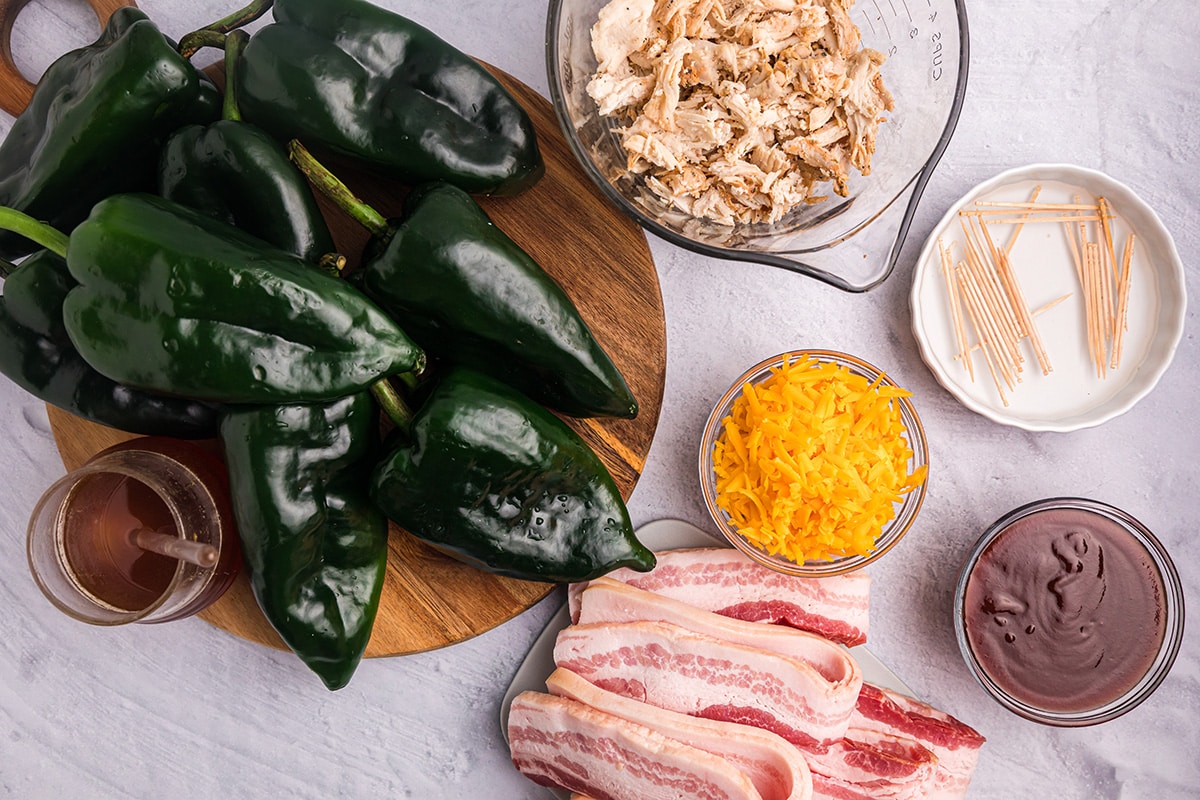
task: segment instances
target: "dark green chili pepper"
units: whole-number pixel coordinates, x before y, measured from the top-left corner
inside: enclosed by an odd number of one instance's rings
[[[447,181],[473,193],[515,194],[535,182],[544,170],[531,120],[518,103],[484,67],[416,23],[363,0],[276,0],[273,6],[274,21],[254,33],[245,50],[243,67],[235,78],[244,117],[281,139],[295,139],[356,159],[383,175],[406,182]]]
[[[218,412],[212,405],[182,398],[160,396],[118,384],[92,369],[73,347],[62,321],[62,301],[75,284],[63,259],[47,250],[30,255],[6,277],[0,307],[0,371],[24,390],[41,400],[89,420],[132,433],[192,439],[216,436]]]
[[[39,82],[27,108],[17,118],[0,147],[0,206],[12,207],[67,231],[85,218],[96,201],[113,193],[153,189],[158,149],[164,136],[183,124],[212,120],[214,88],[183,58],[144,13],[130,6],[114,11],[96,42],[65,54],[52,63]],[[16,258],[39,249],[35,243],[12,232],[0,232],[0,257]]]
[[[645,572],[655,566],[654,554],[637,541],[624,503],[606,468],[591,449],[559,418],[504,383],[459,366],[445,373],[406,429],[400,428],[402,441],[376,466],[371,483],[371,498],[384,513],[410,533],[464,561],[491,572],[528,580],[572,582],[589,580],[621,566]]]
[[[429,184],[410,193],[402,219],[387,221],[355,195],[295,140],[288,146],[293,160],[319,189],[372,233],[359,270],[351,274],[351,281],[378,303],[430,354],[448,363],[465,365],[503,380],[534,399],[565,414],[578,417],[609,416],[633,419],[639,407],[624,379],[562,288],[515,242],[490,221],[483,209],[465,191],[446,183]]]
[[[568,295],[522,248],[491,222],[481,207],[464,191],[441,182],[413,191],[407,200],[404,218],[390,224],[387,233],[370,241],[356,280],[366,293],[392,315],[427,352],[504,380],[534,399],[568,415],[580,417],[605,416],[634,418],[639,406],[618,369],[595,338]]]
[[[208,126],[189,126],[178,131],[167,141],[161,160],[159,192],[163,196],[254,234],[268,243],[313,262],[337,249],[305,179],[290,161],[279,143],[260,129],[244,122],[223,119]]]
[[[335,251],[334,242],[305,177],[290,160],[284,147],[260,128],[241,120],[235,92],[230,88],[223,107],[225,118],[207,126],[191,125],[178,130],[165,142],[159,172],[159,192],[162,196],[220,219],[312,263]],[[226,84],[232,87],[232,77],[239,68],[239,54],[248,35],[237,29],[222,39],[225,49]]]
[[[370,502],[367,489],[379,432],[376,408],[368,393],[360,392],[327,402],[229,407],[220,422],[220,436],[230,475],[230,490],[252,590],[265,617],[285,642],[330,690],[348,684],[367,646],[377,612],[387,560],[387,520]],[[191,126],[174,133],[164,151],[160,176],[161,194],[235,226],[307,261],[318,262],[335,247],[306,180],[289,159],[281,145],[259,129],[240,120],[235,91],[225,95],[224,119],[207,127]],[[225,48],[227,84],[236,71],[245,34],[236,30],[226,36],[216,31],[188,36],[186,47],[214,44]]]
[[[71,274],[78,283],[64,300],[63,321],[76,348],[94,369],[123,384],[169,394],[228,403],[286,403],[333,399],[362,390],[383,376],[414,370],[423,362],[423,353],[380,309],[348,283],[231,226],[161,198],[147,195],[116,195],[100,202],[69,238],[9,209],[0,210],[0,227],[17,228],[43,238],[44,246],[66,255]]]
[[[333,690],[348,684],[369,641],[380,598],[387,559],[387,521],[366,496],[378,438],[378,414],[369,393],[363,392],[327,403],[235,408],[222,418],[220,436],[229,470],[235,516],[253,592],[266,617],[290,648]]]

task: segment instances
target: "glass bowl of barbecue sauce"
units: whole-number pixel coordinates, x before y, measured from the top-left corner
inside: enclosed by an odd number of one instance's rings
[[[1165,548],[1145,526],[1125,512],[1103,503],[1081,498],[1051,498],[1017,508],[996,521],[975,544],[959,576],[955,597],[956,638],[968,667],[984,689],[1009,710],[1029,720],[1065,728],[1093,725],[1119,717],[1146,699],[1164,680],[1181,645],[1184,622],[1183,592],[1179,576]]]

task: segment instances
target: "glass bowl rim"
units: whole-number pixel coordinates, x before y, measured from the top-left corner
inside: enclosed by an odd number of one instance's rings
[[[768,252],[715,246],[696,241],[652,219],[607,181],[584,150],[575,132],[558,80],[559,51],[557,34],[564,0],[548,0],[544,50],[550,100],[564,137],[578,164],[605,196],[644,229],[675,245],[702,255],[725,260],[764,264],[802,274],[849,293],[864,293],[882,284],[894,270],[926,186],[955,132],[966,97],[970,57],[970,35],[965,0],[954,0],[958,30],[959,60],[954,92],[943,129],[929,156],[915,175],[899,189],[890,202],[851,231],[822,246],[787,252],[794,255],[826,250],[859,233],[893,205],[912,187],[912,191],[901,219],[886,263],[879,273],[863,283],[854,283],[840,276],[815,266]]]
[[[1028,502],[1006,513],[988,526],[972,546],[960,569],[954,592],[953,609],[955,637],[962,657],[975,681],[997,702],[1010,711],[1027,720],[1055,727],[1086,727],[1110,721],[1127,713],[1147,699],[1166,678],[1182,645],[1185,621],[1185,607],[1182,583],[1174,563],[1164,545],[1144,524],[1127,512],[1105,502],[1077,496],[1056,496]],[[1055,711],[1038,707],[1015,698],[994,681],[976,658],[967,636],[964,615],[965,592],[972,572],[982,553],[1013,523],[1038,512],[1062,508],[1077,509],[1101,515],[1119,524],[1145,551],[1158,571],[1162,583],[1165,623],[1163,637],[1154,660],[1143,676],[1123,694],[1095,708],[1072,712]]]
[[[763,360],[746,370],[726,389],[709,414],[702,433],[698,462],[700,482],[706,509],[721,534],[728,542],[757,563],[781,573],[799,577],[827,577],[856,571],[878,560],[901,540],[912,526],[925,499],[929,482],[929,476],[899,502],[896,514],[876,538],[876,547],[865,556],[846,556],[828,561],[799,564],[767,555],[745,541],[725,519],[724,514],[716,505],[714,471],[712,453],[723,420],[734,400],[746,383],[758,381],[769,375],[771,369],[798,358],[807,356],[824,363],[837,363],[872,380],[881,378],[881,384],[901,388],[887,373],[868,362],[845,352],[825,349],[797,349],[783,352]],[[929,465],[929,454],[924,427],[910,397],[896,398],[905,422],[908,443],[917,466]]]

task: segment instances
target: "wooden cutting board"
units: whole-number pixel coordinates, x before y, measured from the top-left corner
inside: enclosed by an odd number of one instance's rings
[[[27,105],[34,89],[34,83],[22,74],[15,64],[11,48],[11,40],[13,28],[22,9],[29,4],[32,0],[0,0],[0,108],[13,116],[18,115]],[[115,10],[123,6],[136,6],[134,0],[86,0],[95,13],[101,26]]]
[[[664,311],[656,272],[643,231],[603,196],[578,165],[561,132],[551,105],[535,91],[505,73],[492,69],[533,118],[546,166],[545,178],[518,198],[480,199],[490,218],[560,282],[624,375],[639,402],[641,411],[635,420],[569,420],[607,465],[623,495],[628,498],[643,468],[659,416],[664,386],[666,352]],[[379,615],[366,654],[370,657],[408,654],[452,644],[489,630],[525,610],[552,590],[553,585],[520,581],[487,574],[442,555],[393,525],[389,536],[389,560]],[[200,615],[208,622],[248,640],[284,650],[282,642],[260,612],[244,574],[221,600]],[[66,469],[74,469],[100,450],[133,436],[82,420],[55,407],[48,407],[49,419]],[[365,200],[386,216],[399,214],[404,189],[337,161],[329,164]],[[322,207],[340,251],[355,265],[368,234],[321,197]],[[0,94],[6,97],[14,92],[6,72],[0,73]],[[0,0],[0,15],[23,3]],[[7,33],[12,24],[0,18],[0,32]],[[2,59],[12,66],[6,45]]]

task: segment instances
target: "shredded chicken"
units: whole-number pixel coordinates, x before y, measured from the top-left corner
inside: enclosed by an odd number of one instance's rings
[[[727,224],[775,222],[797,206],[826,200],[824,185],[845,197],[852,168],[869,175],[878,127],[894,104],[879,72],[885,56],[861,45],[860,33],[848,14],[854,0],[612,0],[602,9],[590,35],[599,67],[587,88],[603,116],[620,115],[629,122],[620,129],[630,171],[645,175],[646,184],[667,202],[685,212]]]

